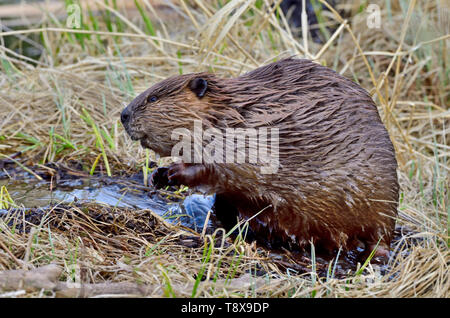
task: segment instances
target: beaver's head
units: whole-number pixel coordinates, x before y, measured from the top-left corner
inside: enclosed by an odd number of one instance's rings
[[[213,108],[211,99],[214,89],[217,88],[215,75],[206,73],[196,73],[171,77],[156,84],[145,91],[135,98],[121,113],[121,121],[132,140],[140,140],[142,146],[149,148],[163,156],[170,156],[172,148],[177,142],[177,140],[172,140],[171,135],[174,130],[178,128],[182,128],[192,130],[194,120],[200,120],[205,123],[211,125],[209,121],[212,117],[211,111]]]

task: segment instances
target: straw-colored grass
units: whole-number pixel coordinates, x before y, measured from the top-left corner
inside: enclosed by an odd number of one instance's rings
[[[318,278],[312,273],[299,275],[292,271],[285,272],[273,264],[265,250],[241,241],[231,245],[214,244],[211,235],[200,236],[166,224],[148,211],[134,211],[91,205],[85,207],[67,206],[47,211],[23,232],[0,218],[0,270],[29,269],[53,263],[61,266],[60,282],[80,277],[84,284],[112,283],[130,283],[148,286],[144,294],[149,296],[206,297],[228,296],[251,297],[450,297],[449,247],[450,211],[449,191],[450,153],[449,8],[445,1],[380,1],[381,28],[369,29],[366,23],[368,15],[355,1],[342,1],[338,8],[345,11],[344,17],[334,10],[321,12],[330,26],[330,38],[322,44],[293,36],[282,13],[276,7],[280,1],[256,0],[208,1],[204,0],[174,1],[171,8],[159,11],[147,1],[138,1],[142,10],[128,11],[99,0],[91,11],[99,10],[97,15],[83,11],[83,30],[68,29],[50,13],[45,14],[42,24],[0,34],[0,114],[0,152],[4,158],[22,150],[19,161],[27,167],[52,162],[81,162],[88,173],[96,163],[95,171],[105,173],[107,163],[112,175],[140,172],[146,164],[146,151],[128,138],[120,123],[119,116],[122,109],[137,94],[156,82],[171,75],[206,70],[229,76],[235,76],[278,58],[294,55],[313,59],[332,68],[357,82],[371,93],[393,141],[397,154],[401,194],[397,224],[411,230],[398,243],[387,274],[383,275],[372,264],[360,275],[352,274],[345,278]],[[33,61],[16,50],[24,36],[40,43],[44,50],[38,61]],[[57,292],[38,290],[3,291],[5,296],[35,297],[61,295]],[[261,269],[267,273],[260,278],[245,273]],[[17,39],[8,45],[4,43],[5,37]],[[150,12],[165,12],[157,17]],[[134,294],[132,287],[123,293]],[[19,217],[18,223],[28,221]]]

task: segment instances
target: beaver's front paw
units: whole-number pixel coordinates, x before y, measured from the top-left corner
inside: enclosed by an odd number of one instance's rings
[[[205,176],[205,168],[201,165],[193,165],[181,163],[174,163],[169,167],[168,172],[168,177],[169,183],[179,185],[194,186],[203,183],[203,179]]]
[[[168,175],[169,168],[165,167],[159,167],[152,173],[150,179],[150,183],[157,189],[159,189],[168,186],[175,185],[169,180]]]

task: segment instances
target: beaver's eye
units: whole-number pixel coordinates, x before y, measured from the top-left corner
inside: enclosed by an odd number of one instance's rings
[[[147,101],[150,103],[152,103],[158,100],[158,97],[156,96],[152,96],[148,97]]]

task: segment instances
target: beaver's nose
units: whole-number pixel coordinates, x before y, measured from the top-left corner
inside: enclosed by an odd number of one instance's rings
[[[123,125],[126,125],[129,120],[131,116],[130,116],[131,114],[127,106],[122,112],[121,115],[121,121]]]

